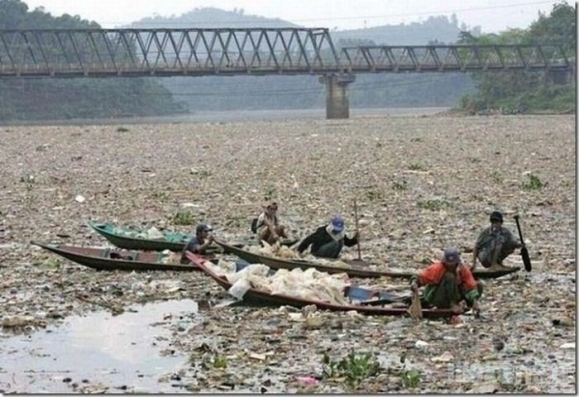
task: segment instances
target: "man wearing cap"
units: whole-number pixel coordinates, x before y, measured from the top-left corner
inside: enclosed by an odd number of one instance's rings
[[[257,233],[259,239],[265,241],[269,244],[273,244],[282,237],[287,238],[284,226],[279,224],[279,220],[277,216],[278,205],[275,201],[267,205],[267,206],[265,211],[258,216],[256,225]]]
[[[473,252],[473,260],[471,270],[475,270],[477,258],[484,268],[497,269],[506,268],[502,264],[504,259],[514,252],[515,248],[521,248],[522,245],[516,241],[511,231],[503,227],[503,215],[497,211],[493,211],[490,216],[491,225],[483,230],[477,238]]]
[[[181,264],[189,264],[190,262],[184,253],[187,251],[198,254],[205,254],[207,249],[214,241],[213,236],[208,233],[212,231],[210,226],[204,223],[199,223],[196,228],[196,233],[187,243],[185,247],[182,252],[181,259]]]
[[[469,268],[463,264],[458,251],[456,248],[449,248],[445,250],[442,260],[437,261],[411,278],[411,287],[412,291],[418,291],[419,286],[425,286],[423,299],[427,306],[435,307],[441,309],[451,309],[458,313],[464,311],[464,306],[463,302],[466,301],[467,306],[471,307],[477,315],[480,311],[478,302],[482,294],[482,284],[476,282]]]
[[[315,232],[306,237],[298,246],[297,250],[301,255],[311,244],[311,252],[313,256],[324,258],[330,258],[334,259],[338,258],[344,246],[351,247],[358,243],[359,235],[357,231],[352,238],[348,238],[346,234],[343,217],[338,216],[334,216],[329,224],[318,228]]]

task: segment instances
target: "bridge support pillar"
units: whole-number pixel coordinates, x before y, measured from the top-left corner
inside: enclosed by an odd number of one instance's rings
[[[350,74],[338,75],[331,74],[333,75],[326,75],[320,76],[319,81],[326,86],[326,119],[349,119],[349,102],[347,92],[347,86],[351,83],[355,81],[355,76]]]

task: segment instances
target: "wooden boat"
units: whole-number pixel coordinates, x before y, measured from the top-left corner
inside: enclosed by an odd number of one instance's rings
[[[189,234],[173,232],[161,232],[163,238],[158,239],[146,238],[146,231],[116,226],[110,223],[104,223],[88,222],[88,225],[112,244],[120,248],[132,250],[157,251],[169,250],[175,252],[181,252],[184,248],[191,235]],[[241,247],[248,245],[254,245],[258,244],[257,239],[248,239],[231,245]],[[290,246],[296,243],[299,240],[287,240],[282,242],[282,244]]]
[[[364,301],[359,304],[341,305],[319,301],[310,300],[284,295],[271,294],[266,292],[251,288],[243,295],[243,301],[252,304],[274,306],[289,306],[300,308],[310,305],[315,305],[318,309],[325,310],[344,312],[355,310],[359,313],[367,315],[398,316],[409,316],[408,307],[378,307],[377,304],[384,304],[394,302],[402,302],[403,297],[399,299],[393,298],[388,298],[389,291],[374,291],[355,286],[345,287],[344,294],[345,297],[360,299],[379,298],[375,300],[368,300]],[[207,259],[187,251],[186,255],[194,264],[226,290],[230,289],[232,285],[224,276],[219,276],[206,266]],[[451,310],[445,309],[423,309],[422,314],[424,318],[432,318],[449,317],[455,315]]]
[[[309,268],[315,268],[316,270],[330,274],[343,273],[347,273],[350,277],[367,278],[377,278],[381,277],[402,278],[408,279],[417,273],[410,271],[403,272],[399,271],[375,271],[367,268],[371,263],[360,261],[345,262],[352,266],[348,268],[328,265],[304,260],[289,260],[257,254],[229,244],[222,241],[216,240],[216,244],[222,247],[224,251],[233,254],[250,263],[261,263],[273,269],[285,269],[290,270],[296,268],[306,269]],[[473,274],[475,278],[480,279],[496,278],[516,272],[521,269],[519,267],[509,268],[510,269],[492,271],[484,270],[475,270]]]
[[[31,243],[67,259],[78,264],[101,271],[105,270],[110,271],[114,270],[127,271],[183,271],[188,272],[201,270],[193,264],[186,265],[175,263],[162,263],[168,257],[162,252],[154,252],[132,251],[119,249],[57,245],[48,245],[32,242]]]

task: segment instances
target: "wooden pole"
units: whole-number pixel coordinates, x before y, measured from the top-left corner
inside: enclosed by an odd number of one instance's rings
[[[354,199],[354,209],[356,233],[358,234],[357,250],[358,252],[358,260],[361,261],[361,250],[360,246],[359,227],[358,219],[357,206],[357,201],[358,200]]]

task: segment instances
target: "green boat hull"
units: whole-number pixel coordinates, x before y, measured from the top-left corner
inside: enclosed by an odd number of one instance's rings
[[[141,230],[136,230],[125,227],[116,227],[112,224],[108,223],[104,223],[88,222],[88,225],[95,231],[116,247],[131,250],[154,251],[162,251],[169,250],[173,252],[181,252],[192,235],[188,234],[171,232],[162,232],[164,239],[151,239],[126,236],[125,233],[141,234],[145,232]],[[232,246],[241,248],[246,245],[258,245],[257,239],[248,238],[240,242],[233,243]],[[281,243],[288,246],[295,244],[299,240],[286,240]],[[209,252],[217,252],[217,249],[209,249]],[[124,231],[124,234],[117,233],[119,229]],[[224,253],[230,253],[226,249]]]

